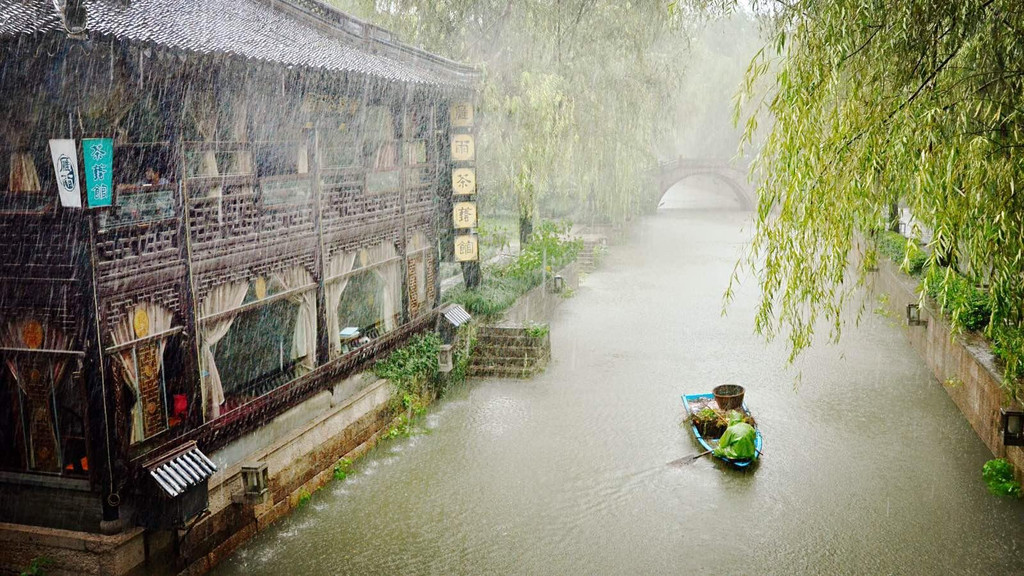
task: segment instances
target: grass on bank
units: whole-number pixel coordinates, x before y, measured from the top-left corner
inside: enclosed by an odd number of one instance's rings
[[[577,258],[583,246],[582,239],[570,239],[571,222],[542,222],[531,236],[531,242],[512,260],[494,265],[484,265],[482,271],[481,286],[471,290],[461,286],[455,287],[444,294],[445,302],[458,303],[471,314],[488,319],[495,318],[513,305],[517,299],[530,290],[540,285],[545,275],[549,278],[558,270],[572,262]]]
[[[992,352],[1003,371],[1002,386],[1011,397],[1018,398],[1022,385],[1021,378],[1024,374],[1024,327],[1008,322],[992,323],[992,301],[987,289],[977,284],[954,268],[935,265],[927,266],[927,256],[913,241],[896,232],[879,230],[875,234],[877,252],[900,266],[901,270],[921,280],[920,289],[930,297],[955,331],[978,332],[988,339]]]

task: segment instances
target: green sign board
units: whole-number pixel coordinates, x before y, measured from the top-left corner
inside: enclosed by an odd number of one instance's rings
[[[105,138],[97,139],[82,139],[88,207],[111,207],[113,195],[113,150],[112,139]]]

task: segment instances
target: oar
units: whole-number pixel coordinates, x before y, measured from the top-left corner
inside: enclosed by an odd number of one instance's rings
[[[690,456],[686,456],[682,458],[672,461],[666,464],[668,466],[679,466],[691,463],[704,456],[711,453],[713,450],[707,450],[707,451],[694,455]]]

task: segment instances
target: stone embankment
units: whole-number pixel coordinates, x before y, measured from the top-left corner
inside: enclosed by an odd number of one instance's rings
[[[468,377],[528,378],[543,370],[550,358],[550,339],[546,324],[535,327],[513,326],[485,326],[478,328],[476,344],[468,371]]]
[[[917,280],[906,275],[894,263],[884,260],[879,263],[879,270],[869,288],[869,292],[883,302],[892,317],[901,319],[901,328],[914,348],[966,418],[977,434],[995,456],[1007,458],[1020,474],[1024,467],[1024,448],[1003,446],[1001,436],[1000,408],[1013,405],[1001,385],[1002,376],[986,341],[976,334],[954,334],[948,322],[931,302],[921,310],[922,325],[909,326],[906,320],[906,305],[918,302]]]

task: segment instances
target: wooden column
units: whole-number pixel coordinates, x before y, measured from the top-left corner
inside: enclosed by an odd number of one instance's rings
[[[411,302],[410,285],[408,281],[409,265],[407,245],[408,241],[407,205],[408,189],[405,144],[407,112],[412,89],[407,85],[402,99],[402,103],[399,109],[397,160],[399,169],[400,191],[401,228],[399,239],[399,253],[401,257],[401,270],[400,274],[402,281],[401,324],[406,324],[410,318],[410,306]]]
[[[314,279],[317,284],[316,303],[317,316],[316,321],[317,338],[316,342],[317,366],[321,365],[329,361],[329,336],[327,332],[327,306],[325,282],[327,265],[322,226],[323,208],[320,172],[319,133],[316,124],[307,133],[307,152],[311,189],[314,204],[313,217],[313,222],[316,238],[316,244],[314,250],[314,260],[317,264],[314,271]]]

